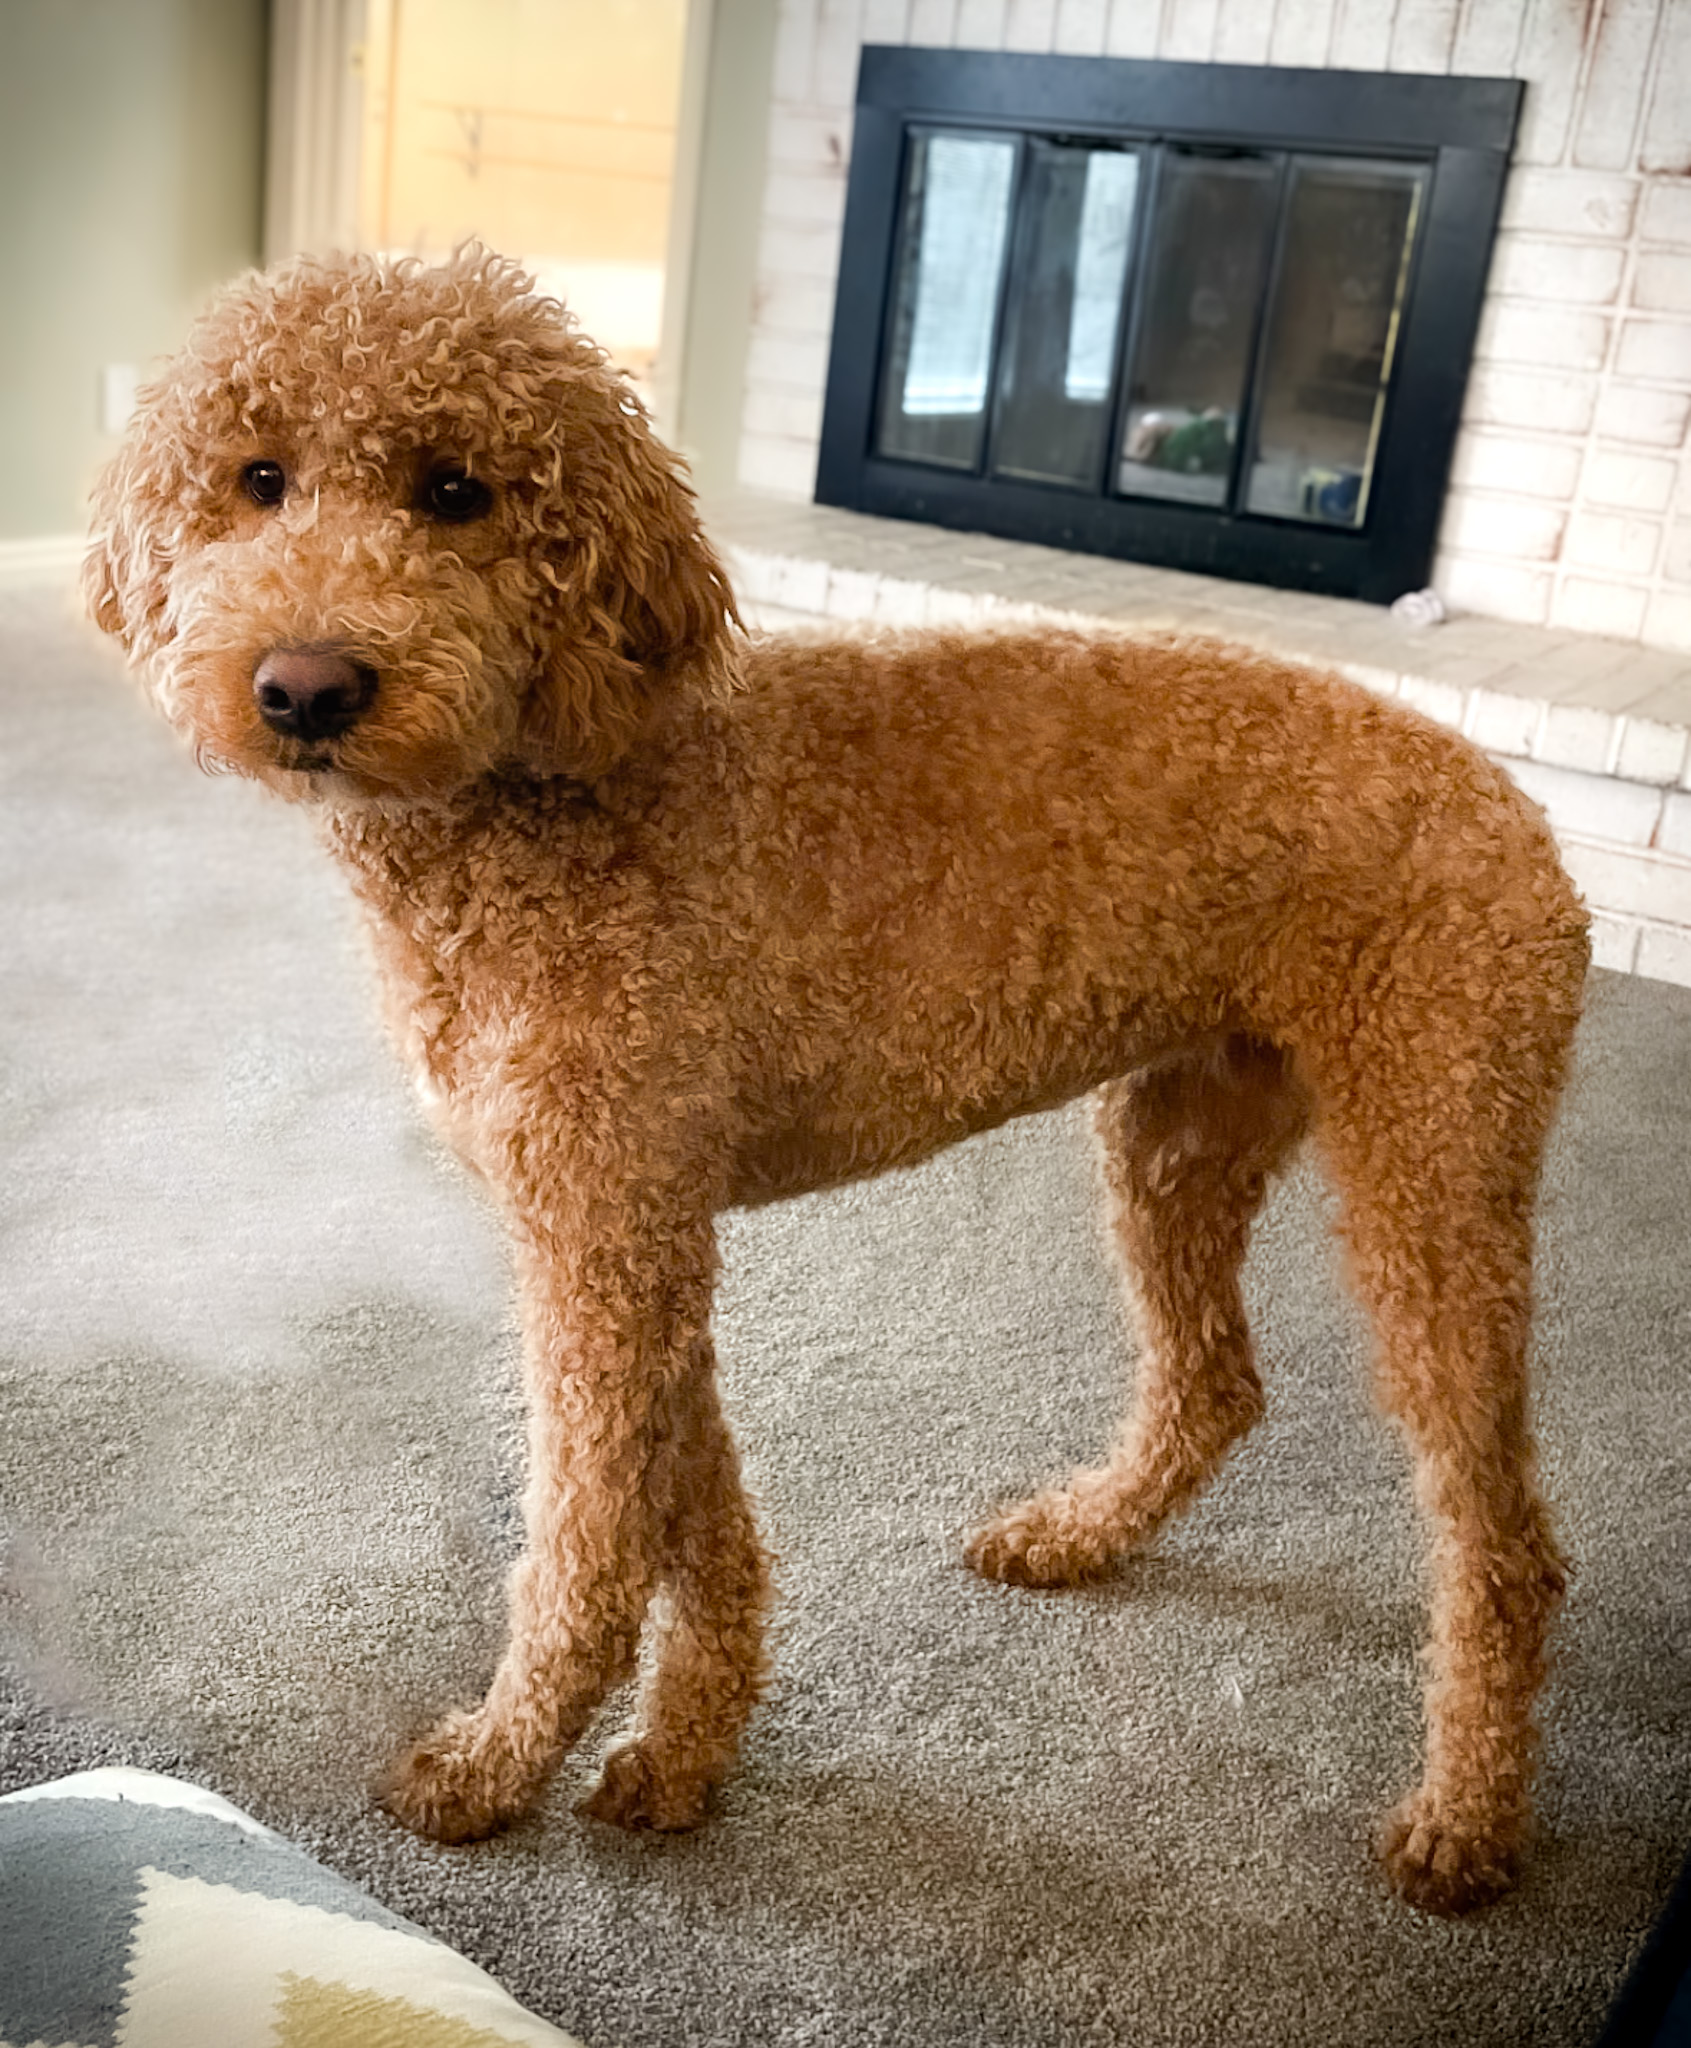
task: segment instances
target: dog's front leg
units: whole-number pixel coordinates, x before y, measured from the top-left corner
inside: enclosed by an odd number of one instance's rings
[[[674,1456],[659,1491],[668,1511],[660,1541],[661,1595],[655,1645],[631,1738],[608,1755],[599,1787],[580,1810],[593,1819],[631,1828],[680,1829],[702,1820],[712,1788],[727,1774],[768,1672],[763,1636],[770,1595],[769,1567],[740,1478],[738,1455],[718,1403],[713,1349],[707,1336],[697,1347],[690,1371],[672,1391],[664,1434]]]
[[[703,1486],[757,1554],[714,1398],[707,1324],[716,1259],[710,1213],[671,1187],[616,1195],[600,1184],[574,1201],[552,1192],[524,1203],[516,1215],[529,1421],[526,1547],[509,1580],[509,1643],[482,1706],[449,1716],[402,1761],[386,1789],[387,1805],[406,1825],[440,1841],[485,1837],[525,1813],[610,1687],[631,1671],[647,1606],[678,1539],[695,1563],[705,1556],[690,1507]],[[644,1759],[634,1771],[646,1790],[603,1817],[665,1826],[700,1817],[704,1787],[682,1788],[679,1814]],[[686,1774],[673,1740],[661,1754],[672,1776]],[[749,1587],[754,1639],[764,1589]],[[761,1672],[758,1644],[749,1638],[740,1651]],[[642,1719],[667,1731],[674,1717],[647,1712]],[[725,1672],[717,1690],[750,1694]],[[713,1753],[707,1775],[720,1775],[725,1759]]]

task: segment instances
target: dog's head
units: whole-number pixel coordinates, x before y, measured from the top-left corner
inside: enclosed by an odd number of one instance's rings
[[[97,486],[84,588],[95,620],[125,644],[166,715],[192,738],[203,761],[257,777],[292,795],[444,793],[498,767],[593,780],[626,754],[667,704],[732,687],[734,603],[685,485],[630,388],[555,302],[536,297],[518,268],[472,245],[444,266],[366,258],[302,260],[238,281],[200,321],[180,355],[145,393],[127,441]]]

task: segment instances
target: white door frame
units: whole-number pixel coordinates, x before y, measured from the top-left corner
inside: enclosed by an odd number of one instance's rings
[[[365,0],[272,0],[263,244],[266,263],[301,252],[324,254],[358,247],[360,156],[366,23]]]

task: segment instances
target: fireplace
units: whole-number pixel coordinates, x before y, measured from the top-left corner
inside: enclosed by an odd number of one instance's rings
[[[1426,583],[1522,90],[1516,82],[866,47],[863,52],[816,495],[823,503],[1192,570],[1385,603]]]

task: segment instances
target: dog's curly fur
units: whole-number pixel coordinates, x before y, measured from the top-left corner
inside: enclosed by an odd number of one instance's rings
[[[512,266],[472,246],[447,265],[303,260],[233,286],[150,393],[97,495],[88,597],[201,756],[311,805],[368,912],[394,1029],[410,1069],[508,1217],[521,1289],[531,1427],[526,1550],[510,1581],[510,1642],[483,1705],[451,1716],[400,1765],[387,1794],[399,1817],[441,1841],[479,1837],[522,1814],[635,1652],[654,1594],[664,1593],[635,1734],[611,1756],[588,1812],[627,1827],[697,1822],[764,1683],[768,1569],[715,1392],[710,1326],[717,1212],[913,1162],[956,1138],[1094,1090],[1118,1242],[1139,1301],[1144,1342],[1136,1406],[1106,1463],[999,1516],[968,1547],[977,1571],[1019,1585],[1072,1584],[1145,1542],[1196,1494],[1262,1410],[1238,1272],[1266,1179],[1310,1128],[1341,1193],[1351,1276],[1376,1328],[1383,1400],[1411,1438],[1436,1558],[1425,1780],[1385,1823],[1382,1854],[1397,1890],[1430,1909],[1467,1909],[1510,1881],[1527,1821],[1546,1634],[1565,1576],[1535,1482],[1525,1383],[1534,1192],[1588,966],[1586,923],[1542,820],[1499,770],[1449,732],[1336,679],[1232,649],[1058,632],[741,640],[729,590],[675,466],[604,356]],[[326,733],[289,708],[299,678],[340,702]]]

